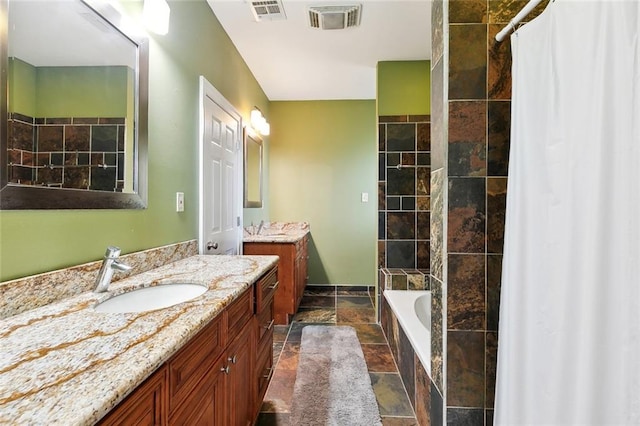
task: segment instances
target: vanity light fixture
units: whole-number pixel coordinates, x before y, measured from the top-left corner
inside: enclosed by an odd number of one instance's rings
[[[262,114],[261,110],[257,107],[254,107],[251,113],[250,117],[251,127],[257,132],[261,135],[265,136],[270,134],[270,125]]]
[[[170,8],[166,0],[144,0],[143,11],[143,21],[146,27],[153,32],[160,35],[167,35],[169,28]]]

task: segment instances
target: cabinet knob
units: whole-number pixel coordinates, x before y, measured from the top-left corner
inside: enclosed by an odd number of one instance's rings
[[[236,355],[232,355],[234,356],[228,357],[228,362],[229,360],[232,364],[236,364],[237,360],[237,356]]]
[[[227,366],[221,368],[221,371],[225,373],[225,374],[229,374],[230,370],[230,368],[227,364]]]

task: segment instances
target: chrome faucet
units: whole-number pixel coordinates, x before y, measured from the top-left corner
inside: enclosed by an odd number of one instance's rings
[[[262,229],[264,225],[264,220],[261,220],[260,224],[259,225],[258,229],[256,233],[256,235],[260,235]]]
[[[120,262],[116,259],[120,256],[121,249],[117,247],[109,246],[105,252],[104,259],[97,277],[94,292],[104,292],[108,289],[114,270],[124,271],[128,271],[132,269],[130,266]]]

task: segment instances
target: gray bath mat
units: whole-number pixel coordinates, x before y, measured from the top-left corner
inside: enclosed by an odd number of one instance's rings
[[[346,326],[306,326],[303,330],[297,372],[292,401],[291,414],[291,425],[302,426],[371,426],[381,425],[381,419],[362,350],[354,328]]]

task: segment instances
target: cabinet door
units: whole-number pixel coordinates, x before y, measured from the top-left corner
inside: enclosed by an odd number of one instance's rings
[[[100,421],[99,425],[142,426],[157,426],[166,424],[166,402],[165,382],[166,368],[161,368],[141,385],[121,403],[104,418]]]
[[[224,371],[226,364],[226,358],[223,354],[216,362],[211,369],[172,415],[169,422],[170,425],[179,425],[190,426],[194,425],[203,426],[227,426],[229,422],[225,421],[228,415],[227,409],[226,388],[228,386],[227,375]]]
[[[228,380],[229,382],[228,394],[230,398],[229,405],[229,426],[244,426],[251,425],[253,421],[253,406],[255,399],[255,376],[254,372],[255,356],[255,335],[252,321],[243,331],[230,345],[227,352],[228,354],[227,360],[229,368]]]

